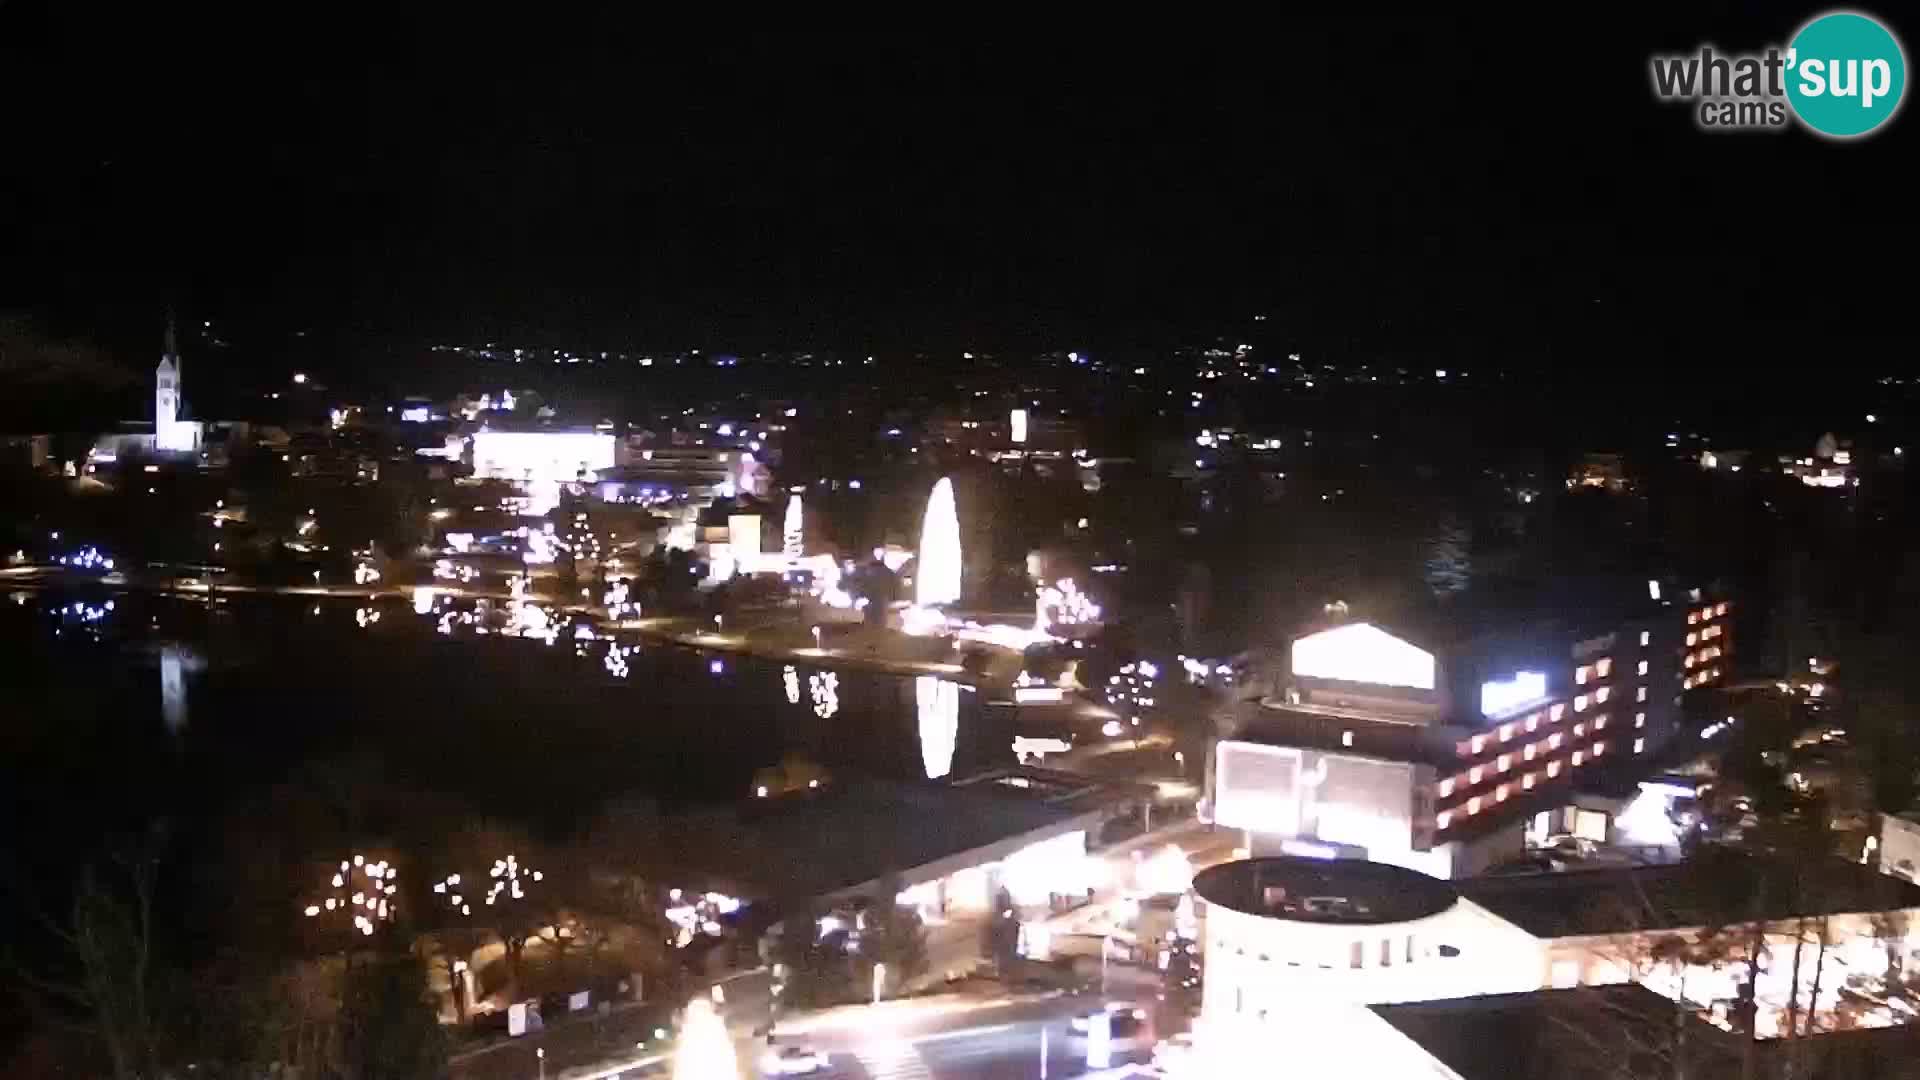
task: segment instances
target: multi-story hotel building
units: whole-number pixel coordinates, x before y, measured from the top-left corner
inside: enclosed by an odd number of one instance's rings
[[[1245,830],[1252,853],[1309,853],[1394,863],[1444,878],[1469,876],[1523,852],[1527,827],[1541,814],[1571,806],[1581,778],[1603,773],[1617,783],[1649,772],[1655,752],[1682,731],[1681,704],[1685,693],[1723,682],[1732,667],[1731,601],[1700,590],[1665,590],[1650,584],[1647,598],[1581,624],[1551,620],[1521,620],[1474,627],[1395,632],[1363,621],[1325,627],[1296,638],[1267,696],[1231,707],[1209,763],[1208,808],[1216,824]],[[1604,833],[1603,817],[1585,826]]]

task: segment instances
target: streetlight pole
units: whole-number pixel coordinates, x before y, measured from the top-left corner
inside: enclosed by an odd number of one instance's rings
[[[545,1080],[545,1063],[544,1065],[545,1054],[544,1047],[537,1047],[536,1054],[539,1080]]]

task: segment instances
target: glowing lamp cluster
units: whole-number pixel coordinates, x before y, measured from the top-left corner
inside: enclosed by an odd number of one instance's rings
[[[352,928],[364,936],[371,936],[379,922],[390,921],[397,912],[397,869],[385,860],[371,861],[356,853],[350,859],[342,860],[329,879],[329,893],[318,902],[305,905],[304,914],[307,918],[350,916]]]
[[[1351,623],[1294,640],[1291,671],[1297,676],[1424,690],[1436,688],[1436,665],[1434,655],[1367,623]]]
[[[508,899],[517,900],[525,898],[522,880],[529,877],[535,883],[543,880],[543,871],[529,870],[518,863],[514,854],[508,854],[503,858],[497,859],[489,871],[492,882],[484,898],[485,905],[494,905],[504,894]]]

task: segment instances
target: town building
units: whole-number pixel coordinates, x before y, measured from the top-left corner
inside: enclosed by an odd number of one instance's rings
[[[1466,877],[1523,854],[1529,825],[1574,803],[1580,778],[1599,774],[1615,780],[1644,778],[1658,749],[1682,732],[1682,695],[1724,682],[1732,666],[1731,602],[1698,590],[1677,591],[1652,581],[1641,597],[1572,621],[1554,619],[1472,620],[1396,633],[1368,622],[1342,622],[1295,638],[1268,694],[1229,707],[1209,762],[1208,807],[1214,823],[1243,830],[1254,855],[1306,850],[1403,865],[1442,879]],[[1622,802],[1585,828],[1604,841]]]
[[[1207,975],[1196,1033],[1202,1050],[1225,1056],[1284,1034],[1289,1052],[1342,1063],[1352,1075],[1462,1075],[1432,1063],[1374,1025],[1384,1015],[1448,1066],[1461,1065],[1458,1055],[1394,1020],[1411,1003],[1439,1003],[1407,1014],[1510,1005],[1541,993],[1586,991],[1593,1006],[1619,995],[1664,1004],[1668,1024],[1685,1021],[1727,1034],[1746,979],[1756,972],[1754,1032],[1765,1041],[1783,1036],[1796,1002],[1804,1020],[1808,1001],[1820,1030],[1904,1024],[1905,1013],[1874,1005],[1874,980],[1911,962],[1916,941],[1908,932],[1920,910],[1920,887],[1838,858],[1792,865],[1730,850],[1716,850],[1695,860],[1669,865],[1484,877],[1453,884],[1377,863],[1296,857],[1253,858],[1215,866],[1194,875]],[[1750,968],[1749,949],[1757,949],[1771,960]],[[1218,1068],[1192,1075],[1248,1075]]]

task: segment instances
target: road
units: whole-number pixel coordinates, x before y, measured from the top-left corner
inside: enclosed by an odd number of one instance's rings
[[[1042,1032],[1047,1053],[1045,1076],[1066,1078],[1088,1075],[1085,1042],[1070,1035],[1069,1020],[1098,1006],[1100,998],[1086,995],[1041,994],[1022,997],[975,997],[949,995],[835,1009],[782,1023],[774,1036],[780,1043],[808,1045],[828,1054],[831,1066],[815,1076],[853,1080],[920,1080],[927,1078],[1041,1077]],[[646,1014],[636,1011],[568,1025],[456,1061],[451,1073],[462,1080],[530,1078],[540,1075],[536,1047],[546,1047],[547,1077],[578,1080],[670,1074],[671,1062],[654,1047],[635,1045]],[[766,1042],[750,1033],[762,1010],[749,1004],[731,1026],[743,1078],[760,1076],[758,1057]],[[1117,1050],[1108,1065],[1116,1067],[1150,1060],[1153,1037],[1146,1037],[1130,1049]]]
[[[816,1076],[871,1080],[922,1080],[928,1078],[1078,1077],[1088,1073],[1085,1042],[1070,1035],[1068,1020],[1097,1006],[1098,999],[1078,995],[959,1008],[903,1002],[895,1009],[842,1010],[826,1021],[804,1025],[804,1030],[781,1030],[782,1041],[803,1041],[830,1055],[831,1069]],[[1144,1038],[1130,1052],[1114,1054],[1109,1066],[1150,1060],[1152,1039]],[[1041,1058],[1043,1044],[1047,1053],[1044,1071]]]

